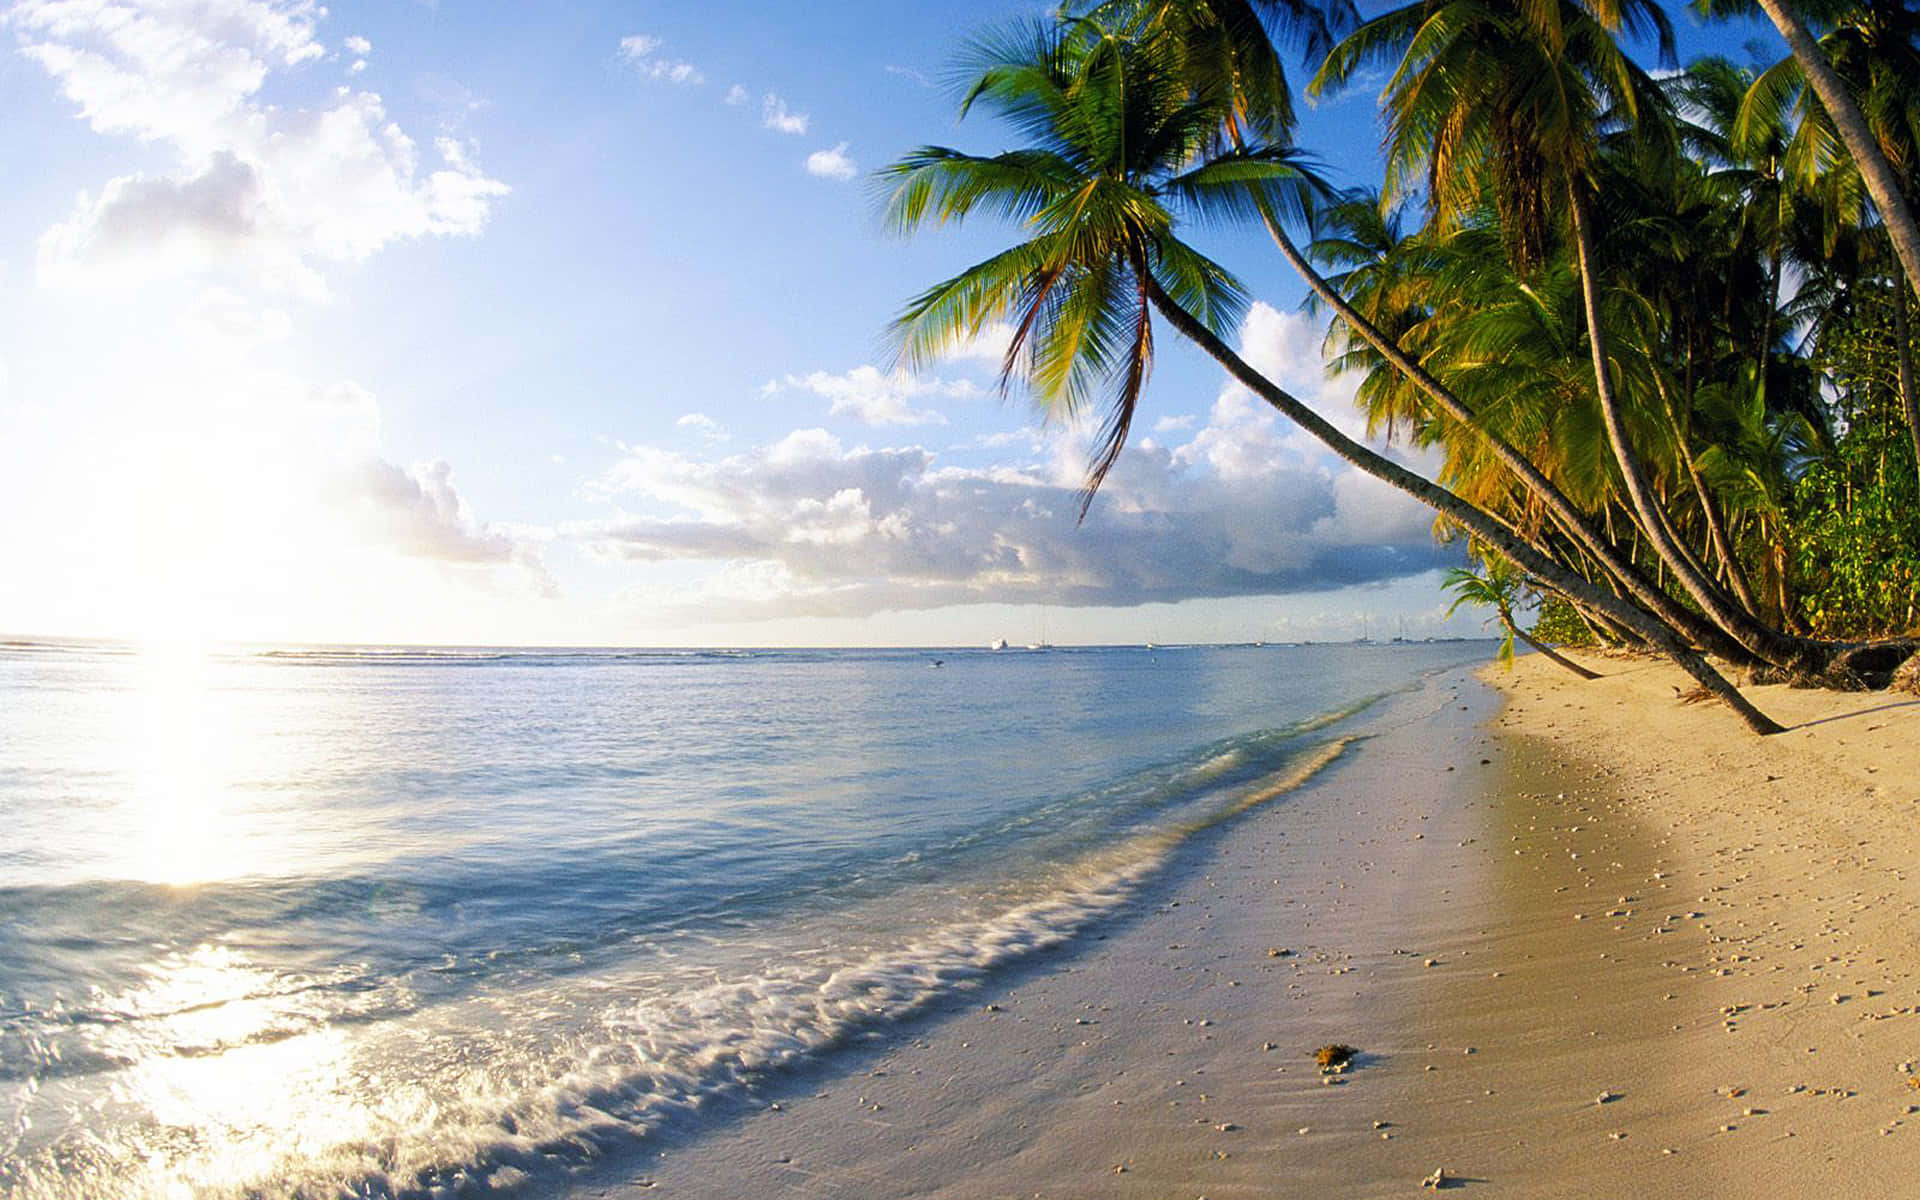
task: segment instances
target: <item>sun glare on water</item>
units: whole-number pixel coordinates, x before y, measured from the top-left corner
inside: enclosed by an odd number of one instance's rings
[[[129,875],[152,882],[182,885],[249,872],[234,825],[239,816],[231,811],[224,762],[230,755],[230,734],[210,698],[208,646],[199,636],[173,636],[146,641],[139,650],[129,744],[132,776],[127,794],[128,828],[140,831],[130,848]]]

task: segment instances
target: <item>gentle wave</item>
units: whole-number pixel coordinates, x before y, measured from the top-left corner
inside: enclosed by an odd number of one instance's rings
[[[582,1005],[563,1044],[526,1043],[426,1100],[414,1089],[354,1098],[353,1107],[328,1113],[329,1123],[352,1134],[302,1153],[285,1151],[285,1131],[270,1124],[195,1131],[195,1145],[180,1146],[181,1131],[141,1127],[0,1160],[0,1193],[12,1200],[155,1199],[174,1196],[287,1200],[322,1195],[401,1198],[502,1195],[535,1178],[573,1170],[622,1145],[871,1030],[901,1021],[972,987],[1003,965],[1060,945],[1123,908],[1190,837],[1294,790],[1341,757],[1358,738],[1342,737],[1302,747],[1273,772],[1213,792],[1216,802],[1169,825],[1133,836],[1035,882],[1040,894],[1011,898],[993,915],[950,923],[892,947],[834,963],[795,955],[784,968],[654,998],[613,999],[581,980],[538,999],[544,1017]],[[1201,786],[1239,761],[1232,749],[1197,765],[1188,779]],[[474,1019],[464,1004],[440,1015],[443,1037]],[[414,1045],[434,1031],[386,1031]],[[336,1031],[307,1032],[287,1040],[320,1043]],[[495,1015],[498,1027],[516,1027],[510,1013]],[[273,1054],[274,1045],[232,1052]]]

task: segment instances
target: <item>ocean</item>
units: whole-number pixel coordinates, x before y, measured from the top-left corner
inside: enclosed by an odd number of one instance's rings
[[[696,1138],[718,1103],[878,1038],[1020,961],[1061,952],[1119,914],[1187,839],[1287,790],[1344,755],[1364,754],[1368,715],[1435,672],[1487,658],[1486,644],[1423,644],[978,650],[700,651],[298,648],[151,653],[98,644],[6,643],[0,659],[0,1198],[38,1199],[511,1196],[578,1173],[661,1130]]]

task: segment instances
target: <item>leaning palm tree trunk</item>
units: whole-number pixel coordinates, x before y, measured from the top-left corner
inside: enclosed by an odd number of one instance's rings
[[[1893,169],[1846,86],[1818,46],[1809,28],[1784,0],[1756,0],[1787,42],[1795,59],[1849,151],[1893,241],[1894,248],[1909,282],[1920,290],[1920,231]]]
[[[1559,591],[1582,600],[1643,637],[1674,660],[1712,694],[1731,707],[1752,730],[1762,735],[1783,732],[1783,728],[1756,708],[1676,632],[1645,611],[1589,586],[1586,581],[1536,550],[1498,518],[1351,439],[1252,367],[1204,324],[1174,301],[1156,281],[1149,281],[1149,297],[1155,308],[1181,333],[1222,364],[1233,377],[1349,463],[1439,511]]]
[[[1658,372],[1653,376],[1662,401],[1662,407],[1696,500],[1700,507],[1707,527],[1710,544],[1735,595],[1747,612],[1758,617],[1760,607],[1727,536],[1722,519],[1702,476],[1686,430],[1680,423],[1670,393]]]
[[[1529,647],[1554,663],[1586,680],[1601,678],[1599,674],[1568,659],[1548,645],[1537,640],[1520,627],[1510,610],[1503,605],[1499,611],[1500,619],[1509,632]]]
[[[1594,253],[1590,214],[1578,180],[1569,180],[1569,206],[1598,400],[1608,438],[1624,480],[1632,512],[1660,561],[1673,572],[1676,580],[1710,618],[1757,657],[1777,665],[1818,673],[1826,666],[1812,646],[1768,628],[1734,602],[1697,568],[1690,554],[1678,542],[1659,507],[1643,464],[1633,449],[1611,373],[1609,345],[1600,313],[1598,280],[1593,269]]]
[[[1335,314],[1432,400],[1437,407],[1486,444],[1505,467],[1550,510],[1562,528],[1637,600],[1673,627],[1725,657],[1739,659],[1751,653],[1744,644],[1707,619],[1678,603],[1620,553],[1529,458],[1484,425],[1470,408],[1344,298],[1308,260],[1275,217],[1263,208],[1262,219],[1281,253],[1314,292]]]

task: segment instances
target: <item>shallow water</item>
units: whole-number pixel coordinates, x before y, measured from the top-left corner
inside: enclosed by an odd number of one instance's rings
[[[697,1132],[702,1102],[887,1025],[1031,952],[1067,942],[1121,907],[1185,836],[1286,789],[1341,753],[1356,753],[1368,706],[1433,671],[1486,657],[1483,644],[1010,651],[790,651],[742,652],[299,650],[166,656],[90,646],[0,648],[0,1195],[15,1197],[485,1195],[570,1168],[671,1121]]]

